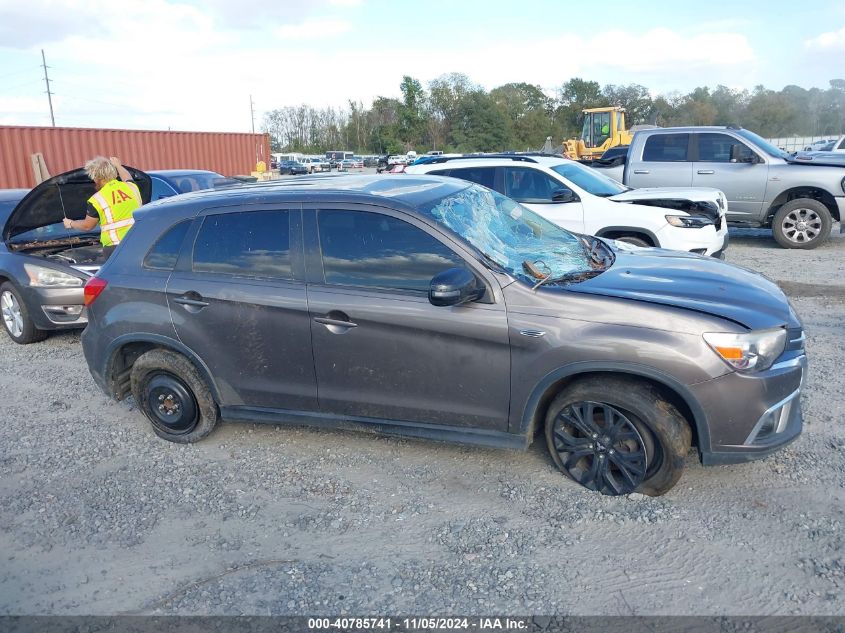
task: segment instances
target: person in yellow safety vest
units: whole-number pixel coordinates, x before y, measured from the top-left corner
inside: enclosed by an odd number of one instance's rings
[[[86,173],[94,181],[97,192],[87,200],[86,218],[79,220],[64,219],[64,227],[88,232],[99,223],[104,254],[109,257],[114,249],[121,241],[134,223],[133,212],[142,205],[140,190],[118,158],[98,156],[87,162],[85,166]]]

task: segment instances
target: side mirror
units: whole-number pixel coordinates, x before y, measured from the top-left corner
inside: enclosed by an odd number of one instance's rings
[[[561,188],[552,190],[552,201],[558,203],[567,203],[575,201],[575,195],[573,191],[569,189],[565,188]]]
[[[759,162],[758,157],[744,146],[739,144],[731,144],[730,158],[730,162],[735,163],[740,163],[755,164]]]
[[[432,305],[439,306],[453,306],[477,300],[483,296],[485,289],[478,282],[474,274],[465,268],[451,268],[435,276],[430,283],[429,300]]]

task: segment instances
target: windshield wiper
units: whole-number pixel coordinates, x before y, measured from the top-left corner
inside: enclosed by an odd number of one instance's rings
[[[603,273],[603,269],[592,268],[583,270],[571,271],[552,278],[552,272],[545,273],[540,270],[537,265],[541,264],[545,267],[545,263],[540,260],[533,262],[526,260],[522,262],[523,269],[531,276],[538,280],[531,289],[534,290],[547,283],[556,283],[578,281],[583,281]]]

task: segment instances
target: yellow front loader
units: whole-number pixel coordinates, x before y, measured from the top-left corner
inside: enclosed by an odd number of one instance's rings
[[[618,106],[583,109],[584,119],[581,138],[564,141],[563,146],[565,156],[574,160],[592,160],[600,157],[608,149],[613,146],[630,144],[633,135],[627,130],[625,122],[625,109]]]

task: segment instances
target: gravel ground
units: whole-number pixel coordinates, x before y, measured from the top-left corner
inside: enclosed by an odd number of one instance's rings
[[[372,614],[376,613],[711,614],[845,614],[845,552],[843,542],[845,465],[844,394],[841,385],[845,331],[841,322],[845,300],[845,237],[837,233],[828,245],[811,252],[782,251],[764,231],[736,231],[727,259],[765,273],[783,285],[805,322],[811,366],[804,396],[806,431],[796,443],[767,460],[738,466],[702,468],[691,454],[680,485],[663,498],[607,498],[585,492],[555,470],[541,443],[522,453],[291,427],[223,424],[204,442],[186,447],[157,440],[131,400],[118,404],[103,397],[89,377],[76,332],[54,335],[42,343],[21,348],[0,335],[0,393],[0,614]]]

